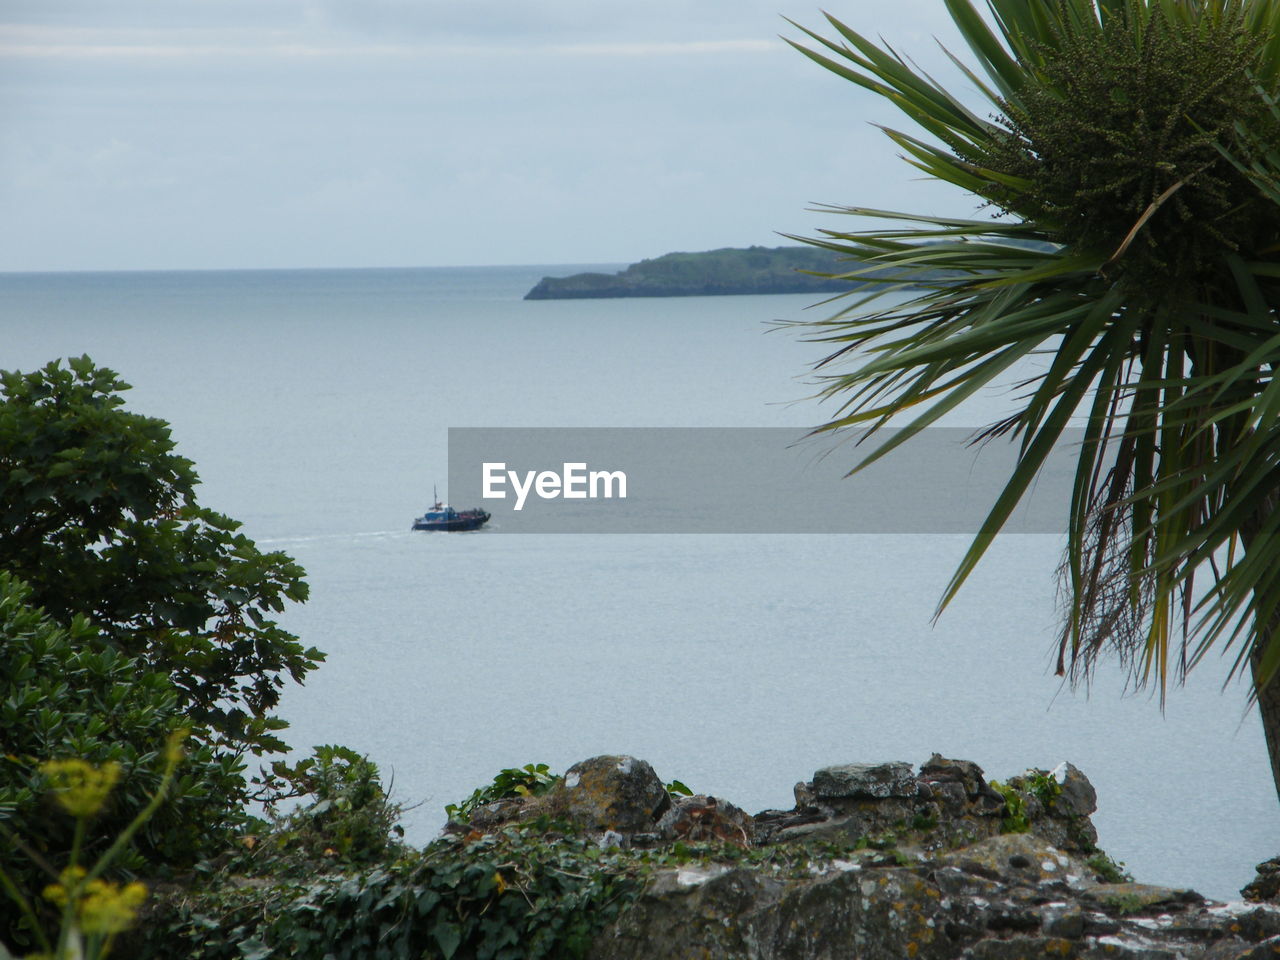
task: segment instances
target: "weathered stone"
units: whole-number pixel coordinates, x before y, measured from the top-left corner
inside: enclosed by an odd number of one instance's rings
[[[515,798],[495,801],[475,808],[471,813],[469,822],[464,825],[464,832],[468,830],[488,831],[519,818],[524,808],[526,802],[524,798]]]
[[[766,811],[757,815],[756,842],[803,841],[843,842],[864,837],[871,841],[923,846],[927,849],[957,848],[1002,833],[1008,813],[1005,797],[985,781],[981,767],[968,761],[948,759],[934,753],[911,785],[905,764],[849,765],[820,769],[812,781],[795,785],[796,807],[791,811]],[[1064,852],[1085,855],[1096,851],[1096,833],[1086,811],[1095,805],[1093,788],[1083,774],[1067,763],[1053,772],[1058,782],[1053,790],[1045,789],[1045,771],[1031,771],[1007,782],[1021,796],[1020,811],[1035,834]],[[1058,797],[1066,797],[1059,809]]]
[[[820,811],[820,817],[804,811],[799,817],[776,821],[765,834],[756,833],[758,837],[773,842],[790,842],[799,840],[833,842],[854,842],[862,838],[875,838],[900,831],[901,826],[914,818],[918,810],[914,804],[895,798],[876,800],[850,798],[842,801],[833,801],[836,807]],[[755,820],[760,827],[760,816]]]
[[[1221,940],[1231,932],[1223,924],[1221,917],[1215,916],[1211,910],[1196,909],[1196,904],[1192,904],[1185,909],[1158,913],[1158,920],[1164,933],[1170,937],[1189,942],[1211,943]]]
[[[1067,939],[1051,937],[1035,937],[1019,936],[1008,939],[988,939],[980,941],[962,955],[968,960],[1025,960],[1032,958],[1077,957],[1076,945]]]
[[[1006,900],[993,903],[988,909],[986,923],[987,929],[998,933],[1015,932],[1025,932],[1039,929],[1041,925],[1040,913],[1027,905]]]
[[[1232,928],[1247,940],[1255,941],[1280,936],[1280,908],[1269,905],[1263,905],[1238,913],[1233,917]]]
[[[830,814],[813,808],[799,807],[790,811],[768,810],[757,813],[753,818],[755,831],[755,838],[758,843],[767,843],[779,838],[779,834],[805,826],[826,822]]]
[[[978,765],[934,755],[915,778],[905,763],[827,767],[796,789],[796,809],[766,811],[753,818],[721,799],[703,796],[671,799],[649,765],[629,757],[598,757],[574,766],[556,788],[545,796],[502,801],[477,810],[469,824],[449,824],[450,832],[497,829],[512,820],[569,819],[605,847],[661,847],[681,839],[755,847],[801,840],[829,842],[793,848],[778,859],[746,860],[738,850],[651,873],[638,899],[597,937],[587,955],[590,960],[988,960],[1059,957],[1096,960],[1280,960],[1280,906],[1206,903],[1194,891],[1141,884],[1100,883],[1086,863],[1096,796],[1085,775],[1067,763],[1052,771],[1056,792],[1040,770],[1005,781],[1019,795],[1028,833],[999,833],[1012,825],[1004,797],[988,786]],[[1260,880],[1280,875],[1279,858],[1260,867]]]
[[[1061,791],[1054,800],[1053,814],[1064,817],[1088,817],[1097,810],[1097,799],[1096,790],[1086,776],[1070,762],[1064,762],[1050,774],[1058,781]]]
[[[796,807],[797,809],[816,808],[819,806],[819,802],[812,789],[812,784],[802,781],[795,784],[793,791]]]
[[[984,842],[985,850],[971,858],[1019,874],[993,881],[944,864],[938,855],[907,867],[875,866],[875,858],[838,859],[813,866],[808,879],[787,875],[770,877],[739,866],[711,863],[660,872],[651,879],[640,901],[596,941],[589,960],[831,960],[854,957],[864,960],[1008,960],[1061,957],[1096,960],[1256,960],[1272,956],[1273,941],[1256,939],[1261,924],[1247,930],[1238,923],[1240,911],[1219,915],[1182,890],[1139,888],[1138,899],[1189,913],[1109,916],[1086,913],[1077,899],[1045,902],[1033,877],[1035,838],[1016,835]],[[1025,859],[1030,866],[1011,866],[1008,861]],[[1039,852],[1049,858],[1054,854],[1041,843]]]
[[[983,792],[987,786],[982,768],[977,764],[970,761],[948,759],[935,752],[921,767],[920,780],[932,783],[958,783],[969,796],[976,796]]]
[[[1064,831],[1064,845],[1071,849],[1086,852],[1097,849],[1098,843],[1098,837],[1096,829],[1089,818],[1072,820],[1068,822]]]
[[[836,816],[808,817],[780,824],[771,833],[769,841],[778,843],[804,841],[838,842],[842,841],[852,843],[867,835],[867,821],[862,817],[846,816]],[[760,823],[758,815],[756,821],[758,827]]]
[[[1124,916],[1161,910],[1174,910],[1185,909],[1187,905],[1203,903],[1204,898],[1193,890],[1138,883],[1104,883],[1090,886],[1083,894],[1087,901],[1113,916]]]
[[[1085,912],[1083,916],[1084,920],[1084,935],[1091,937],[1104,937],[1113,935],[1121,931],[1121,925],[1114,919],[1101,912]]]
[[[1040,909],[1041,928],[1047,936],[1074,940],[1079,939],[1084,935],[1085,927],[1084,915],[1080,905],[1071,903],[1051,903],[1043,905]]]
[[[911,798],[917,794],[917,784],[910,765],[901,761],[876,764],[845,764],[823,768],[815,772],[811,787],[813,795],[819,799],[852,798],[880,799],[894,797]]]
[[[1280,937],[1274,937],[1253,945],[1235,938],[1215,944],[1204,953],[1201,960],[1277,960],[1280,956]]]
[[[1068,852],[1087,854],[1097,849],[1097,834],[1088,815],[1096,808],[1096,793],[1085,775],[1072,765],[1064,762],[1051,772],[1037,769],[1029,770],[1006,781],[1002,790],[1015,792],[1019,800],[1020,812],[1030,822],[1032,830],[1054,845]],[[1005,817],[1005,801],[1001,796],[999,815]]]
[[[658,820],[670,803],[665,786],[647,762],[627,756],[599,756],[571,766],[549,797],[548,807],[563,809],[566,818],[583,829],[594,832],[613,830],[625,835],[654,831]]]
[[[657,832],[666,840],[711,841],[715,840],[749,846],[755,834],[754,819],[735,805],[709,796],[697,795],[677,798],[657,823]]]
[[[921,784],[930,790],[931,795],[939,798],[953,808],[962,807],[970,796],[964,784],[957,781],[948,781],[934,784],[925,782]]]
[[[998,875],[984,876],[983,872],[967,871],[953,864],[937,865],[933,873],[933,878],[941,893],[946,897],[993,899],[1001,894],[1002,888]]]
[[[996,835],[962,850],[943,854],[937,858],[940,863],[957,867],[963,871],[1008,883],[1038,884],[1043,882],[1062,881],[1069,885],[1083,885],[1088,872],[1083,863],[1046,842],[1032,833]]]
[[[755,917],[754,951],[731,959],[738,960],[833,960],[852,957],[861,960],[943,960],[956,955],[955,945],[946,938],[939,921],[941,897],[936,887],[910,869],[890,868],[871,871],[851,870],[827,876],[786,890],[766,916]],[[823,916],[828,922],[814,924],[812,917]]]
[[[758,917],[767,916],[786,888],[781,882],[745,868],[717,869],[692,866],[675,870],[661,870],[651,878],[642,897],[597,938],[589,956],[598,960],[695,960],[725,960],[762,956],[750,947]]]
[[[1275,901],[1280,903],[1280,856],[1257,864],[1257,877],[1241,890],[1242,896],[1247,900],[1255,902]]]

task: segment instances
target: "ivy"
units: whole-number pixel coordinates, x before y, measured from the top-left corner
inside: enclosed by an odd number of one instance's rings
[[[626,852],[601,850],[589,839],[512,828],[471,841],[443,837],[417,855],[361,873],[337,872],[287,882],[242,878],[167,903],[136,947],[138,957],[172,956],[179,943],[183,957],[237,960],[270,955],[337,960],[394,960],[429,957],[501,960],[583,956],[596,933],[639,893],[646,864]]]
[[[259,862],[256,876],[210,875],[205,888],[173,891],[130,945],[137,960],[182,956],[200,960],[250,960],[285,956],[302,960],[531,960],[583,957],[598,934],[635,900],[654,870],[697,864],[743,865],[781,880],[810,878],[816,865],[835,859],[856,859],[869,868],[900,866],[910,862],[898,849],[875,850],[867,839],[747,848],[722,842],[680,842],[657,849],[602,848],[595,839],[577,835],[569,825],[541,819],[470,839],[447,836],[398,860],[366,869],[338,868],[316,875],[286,877],[269,862]]]

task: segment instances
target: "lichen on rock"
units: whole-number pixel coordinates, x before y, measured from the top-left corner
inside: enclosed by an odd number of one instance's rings
[[[586,956],[592,960],[830,960],[853,957],[863,960],[1006,960],[1048,957],[1147,960],[1239,960],[1280,954],[1280,907],[1215,904],[1186,889],[1113,881],[1120,871],[1097,848],[1092,821],[1098,798],[1086,775],[1069,763],[1026,771],[993,786],[977,763],[932,755],[916,772],[908,763],[845,763],[825,767],[795,787],[795,807],[749,815],[721,797],[670,795],[649,763],[626,756],[603,756],[574,765],[547,795],[499,802],[473,816],[470,835],[551,821],[595,840],[602,850],[630,857],[641,883],[634,900],[597,934]],[[1280,861],[1266,862],[1253,888],[1263,896],[1280,873]]]

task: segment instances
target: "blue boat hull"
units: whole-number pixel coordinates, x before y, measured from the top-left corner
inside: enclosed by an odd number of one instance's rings
[[[422,517],[415,520],[412,526],[412,530],[447,532],[467,531],[477,529],[489,520],[492,515],[483,511],[465,511],[446,518],[434,518]]]

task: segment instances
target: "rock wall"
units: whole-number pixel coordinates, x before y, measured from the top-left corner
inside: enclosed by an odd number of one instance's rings
[[[1193,891],[1128,882],[1096,847],[1095,791],[1083,773],[1065,762],[1052,771],[1032,770],[1001,784],[987,781],[977,764],[934,755],[917,770],[905,762],[832,765],[795,787],[795,807],[749,815],[724,800],[705,796],[671,797],[647,762],[620,756],[597,757],[574,766],[548,795],[494,803],[451,830],[477,833],[538,817],[574,824],[605,846],[682,851],[691,840],[718,843],[735,856],[704,854],[653,869],[638,900],[598,936],[588,954],[591,960],[896,960],[900,958],[998,960],[1053,957],[1146,960],[1257,960],[1280,957],[1280,905],[1258,903],[1214,904]],[[1277,896],[1280,859],[1261,864],[1258,882],[1245,889],[1258,899]]]

